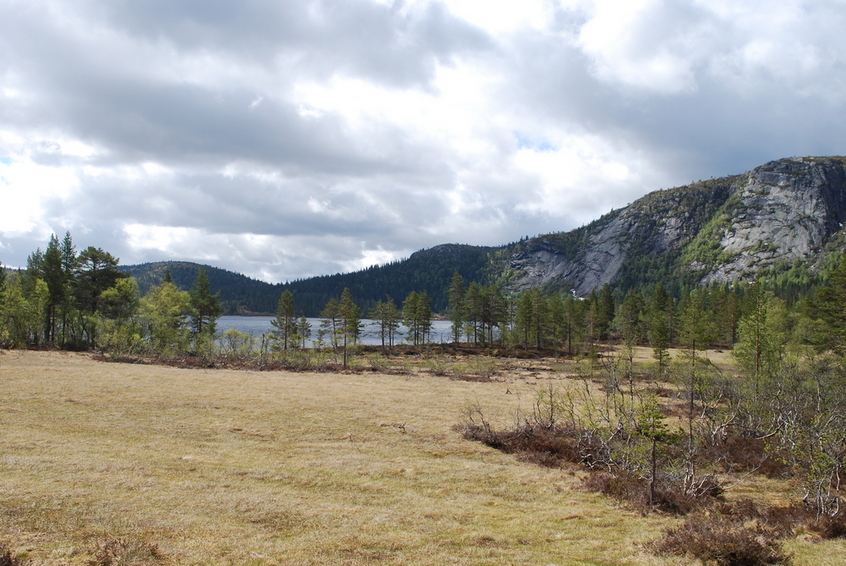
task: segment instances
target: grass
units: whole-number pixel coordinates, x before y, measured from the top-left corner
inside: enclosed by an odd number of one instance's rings
[[[135,549],[112,563],[195,565],[539,564],[679,564],[678,558],[655,558],[644,545],[680,521],[671,517],[642,516],[579,488],[582,473],[575,468],[549,470],[462,438],[453,428],[468,405],[479,403],[503,426],[513,423],[515,410],[530,411],[538,389],[567,373],[520,366],[497,374],[493,381],[463,381],[418,370],[402,376],[376,373],[299,373],[185,369],[97,362],[82,354],[15,351],[0,354],[0,542],[35,565],[103,565],[104,548]],[[844,541],[814,542],[800,538],[787,543],[797,565],[846,563]]]

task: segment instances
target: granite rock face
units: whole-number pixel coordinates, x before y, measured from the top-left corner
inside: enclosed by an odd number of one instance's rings
[[[747,278],[778,262],[807,261],[820,252],[830,237],[841,229],[846,216],[846,174],[843,161],[831,159],[799,159],[770,162],[748,173],[747,182],[736,188],[737,214],[730,218],[720,240],[720,246],[728,257],[707,271],[701,282],[730,282],[740,278]]]
[[[626,207],[572,232],[537,237],[503,248],[498,260],[511,290],[548,286],[573,289],[581,297],[607,283],[638,284],[661,281],[662,277],[683,277],[692,283],[731,282],[740,279],[751,279],[764,270],[811,260],[819,255],[830,238],[840,230],[846,217],[846,158],[814,158],[778,159],[744,174],[651,193]]]

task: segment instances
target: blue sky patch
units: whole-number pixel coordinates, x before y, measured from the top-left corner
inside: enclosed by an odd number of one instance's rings
[[[555,151],[558,149],[545,140],[540,140],[532,138],[519,132],[513,132],[519,149],[528,148],[537,151]]]

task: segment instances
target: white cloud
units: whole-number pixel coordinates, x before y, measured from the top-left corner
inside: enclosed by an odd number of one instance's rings
[[[843,153],[846,131],[839,122],[846,104],[846,15],[839,0],[768,2],[761,0],[487,0],[306,0],[302,2],[257,1],[229,6],[126,2],[33,0],[0,3],[0,186],[8,206],[0,209],[0,262],[17,265],[52,232],[71,234],[117,254],[126,263],[164,259],[199,260],[275,281],[352,269],[405,256],[414,250],[446,242],[498,245],[528,234],[570,229],[652,190],[706,177],[737,173],[770,159],[788,155]]]
[[[0,192],[3,196],[3,206],[0,206],[0,238],[7,239],[22,235],[33,234],[42,238],[48,237],[53,229],[44,216],[46,202],[58,200],[68,202],[74,193],[80,186],[73,168],[38,164],[28,159],[19,157],[0,160]]]

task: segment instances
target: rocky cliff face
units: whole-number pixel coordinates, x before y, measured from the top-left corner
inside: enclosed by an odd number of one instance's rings
[[[573,289],[582,296],[605,284],[622,282],[631,286],[657,282],[671,277],[693,283],[725,282],[754,277],[764,270],[815,258],[846,219],[846,158],[800,158],[770,162],[745,174],[652,193],[621,210],[613,212],[586,226],[570,232],[539,237],[505,247],[498,256],[507,286],[513,290],[549,285]]]
[[[748,278],[781,262],[808,261],[821,252],[828,239],[841,229],[846,213],[846,173],[843,160],[808,158],[793,160],[780,160],[763,165],[748,173],[744,182],[739,183],[735,190],[736,207],[723,213],[724,226],[719,243],[724,255],[722,259],[711,266],[692,263],[691,268],[706,268],[702,283],[733,281],[740,278]]]

